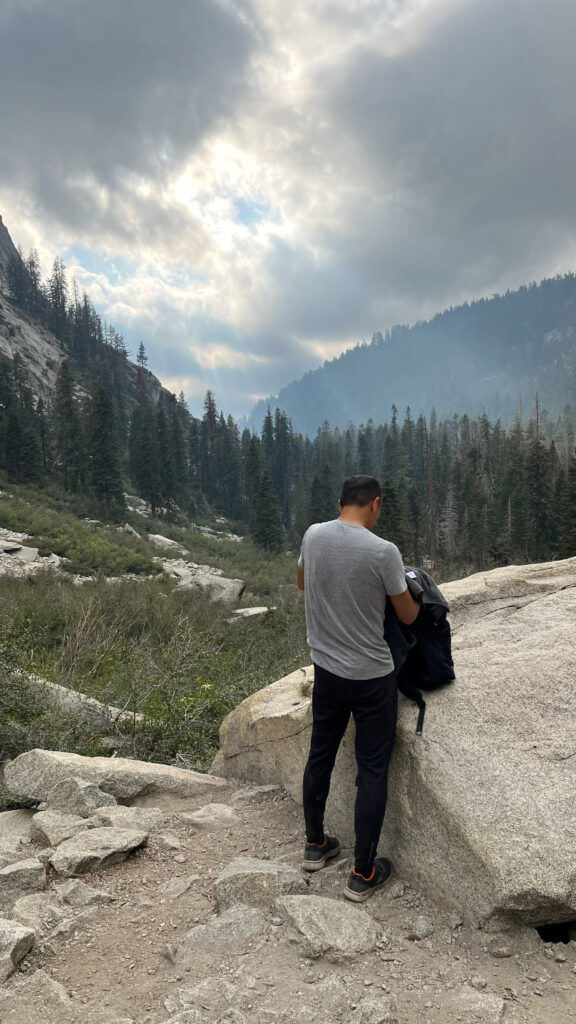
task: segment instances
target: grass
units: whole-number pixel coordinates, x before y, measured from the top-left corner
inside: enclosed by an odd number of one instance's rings
[[[0,761],[34,746],[101,754],[110,729],[94,730],[94,726],[52,710],[13,674],[16,668],[58,682],[110,704],[145,714],[144,724],[115,726],[113,744],[119,753],[166,762],[182,759],[199,770],[207,769],[217,750],[219,725],[226,714],[251,693],[308,661],[302,604],[294,585],[277,598],[277,609],[260,618],[229,622],[230,610],[193,592],[177,590],[167,579],[136,581],[90,581],[79,587],[63,577],[47,573],[27,579],[0,578],[0,664],[4,680],[0,702]]]

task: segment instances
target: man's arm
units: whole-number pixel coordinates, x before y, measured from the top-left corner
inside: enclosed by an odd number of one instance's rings
[[[304,568],[298,567],[297,574],[297,582],[299,590],[304,591]]]
[[[396,595],[389,595],[393,606],[399,620],[406,625],[412,624],[418,616],[420,609],[420,605],[412,597],[408,588],[403,592]]]

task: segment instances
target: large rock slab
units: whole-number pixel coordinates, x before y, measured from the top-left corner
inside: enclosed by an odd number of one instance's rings
[[[107,793],[112,794],[117,800],[128,802],[139,796],[150,794],[172,794],[179,797],[191,797],[211,788],[221,788],[227,784],[220,778],[165,765],[122,758],[86,757],[72,753],[34,749],[22,754],[5,767],[4,782],[11,793],[29,799],[46,800],[54,787],[66,779],[77,778],[94,783]]]
[[[58,874],[67,877],[106,867],[124,860],[130,852],[145,844],[148,838],[147,833],[130,829],[111,828],[97,828],[83,832],[61,844],[50,858],[50,863]]]
[[[0,918],[0,985],[14,972],[20,962],[33,947],[35,939],[35,931],[7,918]]]
[[[46,888],[46,868],[38,859],[27,859],[10,865],[0,870],[0,912],[8,910],[18,899],[31,893],[42,891]]]
[[[241,904],[256,907],[271,907],[278,895],[289,893],[305,893],[308,889],[308,881],[301,872],[286,863],[246,857],[238,857],[228,864],[217,877],[214,887],[215,897],[219,911]]]
[[[324,956],[333,961],[341,960],[374,950],[381,936],[381,928],[369,914],[355,907],[345,904],[340,900],[334,900],[319,896],[285,896],[277,900],[276,907],[281,911],[292,931],[295,941],[302,945],[304,954],[315,958]]]
[[[388,808],[381,847],[405,878],[458,909],[472,921],[497,924],[504,920],[532,926],[575,919],[576,913],[576,799],[576,642],[576,558],[546,564],[505,567],[442,586],[451,607],[456,684],[429,696],[423,737],[415,736],[416,715],[413,703],[401,700],[397,745],[391,768]],[[248,698],[224,721],[221,730],[221,749],[212,771],[256,783],[279,783],[301,803],[301,778],[308,751],[311,724],[310,669],[299,670]],[[352,725],[346,734],[335,767],[325,825],[348,844],[353,842],[353,808],[355,796],[354,732]]]

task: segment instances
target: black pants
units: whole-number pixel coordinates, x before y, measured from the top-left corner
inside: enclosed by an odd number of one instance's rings
[[[365,875],[370,875],[377,849],[386,806],[388,769],[395,741],[397,712],[397,685],[395,673],[367,680],[351,680],[342,678],[315,665],[315,678],[312,701],[313,725],[309,758],[304,772],[303,799],[307,838],[309,842],[321,842],[324,834],[324,815],[332,771],[339,746],[352,713],[356,728],[355,750],[357,765],[355,816],[355,869]]]

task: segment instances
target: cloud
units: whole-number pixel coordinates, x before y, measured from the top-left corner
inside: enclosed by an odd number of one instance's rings
[[[572,267],[576,256],[576,209],[571,198],[576,168],[576,67],[571,50],[576,31],[576,9],[571,0],[528,0],[506,4],[492,0],[317,0],[221,0],[129,0],[88,5],[87,0],[5,0],[0,10],[0,182],[5,220],[17,240],[49,239],[42,256],[65,250],[73,272],[101,310],[135,344],[143,338],[155,373],[187,383],[193,407],[204,383],[227,409],[246,413],[255,395],[271,394],[321,360],[398,322],[411,322],[451,304]]]
[[[0,170],[4,182],[20,182],[32,192],[40,208],[74,228],[91,220],[95,234],[110,214],[118,213],[119,196],[136,200],[130,216],[117,219],[116,230],[121,237],[138,218],[138,196],[133,186],[133,176],[158,185],[164,182],[197,143],[232,111],[249,86],[247,66],[256,43],[252,32],[233,5],[210,0],[165,0],[160,4],[152,0],[97,0],[39,0],[25,5],[4,5],[0,13],[0,129],[3,141]]]

